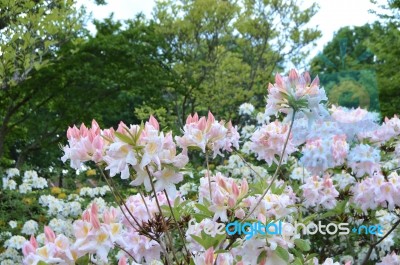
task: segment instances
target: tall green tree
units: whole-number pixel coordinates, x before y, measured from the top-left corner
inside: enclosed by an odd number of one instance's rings
[[[333,39],[324,47],[323,52],[311,60],[311,70],[314,75],[319,75],[321,82],[325,89],[331,102],[343,106],[352,107],[356,107],[360,106],[375,111],[380,111],[380,107],[378,95],[378,90],[376,68],[376,59],[374,54],[368,45],[370,42],[375,29],[372,25],[367,24],[359,27],[344,27],[338,30]]]
[[[400,101],[400,74],[398,70],[398,59],[400,55],[400,0],[389,0],[384,4],[380,5],[376,4],[376,8],[373,12],[377,14],[380,19],[379,23],[374,23],[374,30],[369,42],[368,45],[376,56],[376,67],[378,75],[379,91],[379,98],[381,107],[382,117],[386,116],[390,117],[399,113],[398,108]]]
[[[35,72],[39,71],[58,59],[56,52],[64,44],[77,37],[77,33],[81,26],[81,13],[74,6],[74,0],[56,0],[52,1],[38,0],[0,0],[0,121],[0,159],[4,154],[6,140],[16,128],[25,112],[29,112],[48,101],[51,97],[47,95],[35,101],[36,105],[22,111],[24,107],[42,92],[41,85],[28,89],[22,84]]]
[[[284,62],[291,59],[298,63],[306,53],[306,47],[321,35],[317,29],[310,29],[305,26],[318,9],[314,3],[305,9],[300,9],[298,0],[243,0],[239,1],[227,0],[189,0],[171,1],[157,1],[154,16],[159,31],[168,42],[167,50],[162,48],[162,52],[172,54],[172,61],[169,62],[178,78],[166,90],[166,94],[172,103],[170,108],[177,117],[177,125],[181,126],[189,113],[211,111],[225,118],[233,118],[239,105],[245,101],[249,101],[257,105],[263,104],[263,96],[266,92],[266,85],[270,79],[273,72],[282,69]]]
[[[9,145],[15,147],[12,156],[20,166],[25,162],[37,165],[46,166],[56,161],[61,154],[57,144],[66,144],[65,132],[68,126],[81,123],[90,124],[91,120],[95,119],[104,127],[116,126],[122,120],[127,123],[138,123],[142,117],[135,114],[133,109],[145,106],[154,109],[168,105],[163,96],[163,89],[172,79],[169,68],[164,62],[168,60],[158,51],[163,44],[162,36],[156,35],[154,22],[145,20],[141,15],[134,19],[123,22],[114,21],[112,17],[101,21],[95,21],[97,32],[95,36],[88,35],[83,42],[76,46],[71,44],[63,47],[57,55],[64,57],[50,67],[33,74],[31,78],[22,84],[23,89],[30,90],[40,86],[41,89],[37,99],[31,101],[22,108],[24,114],[20,118],[22,122],[18,123],[19,127],[14,130],[13,139],[8,140]],[[35,108],[36,100],[48,98],[46,102],[39,107]],[[71,55],[70,50],[75,50]]]

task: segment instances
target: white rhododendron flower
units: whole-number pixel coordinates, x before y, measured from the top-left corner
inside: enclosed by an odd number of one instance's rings
[[[255,109],[253,105],[249,103],[244,103],[240,105],[239,110],[239,115],[251,115],[254,111]]]

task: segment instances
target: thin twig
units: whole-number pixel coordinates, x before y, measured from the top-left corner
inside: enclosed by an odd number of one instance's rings
[[[168,230],[167,231],[167,226],[165,222],[165,220],[160,204],[158,200],[157,193],[155,189],[151,174],[148,168],[148,166],[145,167],[149,178],[152,189],[154,193],[155,199],[163,224],[164,230],[165,228],[165,233],[169,242],[170,246],[170,248],[175,259],[178,263],[178,261],[173,244],[173,242]],[[166,254],[167,257],[168,255],[168,253],[164,253]]]
[[[253,169],[252,165],[249,164],[241,155],[237,150],[233,150],[239,157],[243,161],[245,165],[249,167],[250,169],[251,170],[256,174],[259,179],[260,181],[261,179],[261,178],[260,174]]]
[[[144,197],[140,190],[138,188],[138,193],[139,193],[145,206],[147,212],[149,216],[151,215],[147,205],[145,201]]]
[[[388,172],[394,171],[400,169],[400,167],[398,167],[388,170]]]
[[[283,159],[284,155],[290,136],[291,131],[294,123],[294,120],[296,112],[297,111],[293,110],[293,114],[288,132],[283,149],[281,153],[281,154],[278,165],[273,176],[271,181],[267,188],[261,196],[257,202],[255,206],[241,221],[241,223],[242,223],[252,215],[255,210],[260,204],[264,197],[268,192],[272,185],[276,179],[278,175],[278,173],[282,164]]]
[[[160,241],[156,238],[147,232],[140,224],[130,211],[126,204],[125,203],[121,195],[119,193],[119,197],[116,195],[114,191],[118,191],[116,190],[114,185],[110,184],[106,176],[100,167],[98,167],[102,175],[110,189],[122,213],[126,219],[132,227],[133,228],[137,230],[134,225],[130,220],[126,214],[118,200],[123,204],[126,209],[126,210],[135,222],[136,224],[147,237],[155,241],[160,244]]]
[[[400,223],[400,218],[387,233],[381,238],[376,242],[372,244],[370,244],[370,246],[366,256],[361,264],[362,265],[368,264],[367,263],[368,261],[370,256],[372,253],[373,248],[374,248],[384,240],[389,234],[393,232]]]
[[[173,210],[170,202],[169,197],[165,189],[164,188],[164,193],[165,193],[169,208],[171,212],[172,217],[173,217],[175,223],[176,223],[179,233],[180,236],[182,240],[183,244],[184,247],[186,252],[187,252],[187,256],[190,257],[191,255],[191,254],[188,250],[185,243],[185,238],[181,229],[173,212]],[[185,262],[188,263],[186,260],[185,258]]]
[[[116,243],[114,243],[115,246],[127,254],[132,258],[135,263],[137,263],[136,259],[127,251],[119,245]]]

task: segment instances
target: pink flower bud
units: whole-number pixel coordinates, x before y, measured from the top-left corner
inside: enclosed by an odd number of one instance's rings
[[[214,261],[214,251],[213,247],[209,248],[205,253],[205,265],[213,265]]]
[[[31,235],[30,240],[31,245],[36,249],[38,247],[38,243],[36,239],[33,235]]]
[[[44,231],[47,243],[51,242],[54,243],[55,238],[55,234],[51,228],[47,226],[45,226],[44,229]]]
[[[234,198],[230,197],[228,199],[228,205],[230,208],[234,208],[234,207],[236,204],[236,200]]]
[[[149,124],[150,124],[157,130],[159,130],[159,124],[157,120],[151,115],[149,120]]]
[[[240,208],[236,210],[235,213],[235,217],[239,219],[243,219],[245,216],[245,211],[241,208]]]
[[[26,241],[23,246],[22,249],[23,255],[26,257],[27,256],[31,253],[35,253],[36,249],[37,248],[33,247],[31,243],[27,241]]]
[[[239,188],[238,187],[236,183],[234,181],[232,184],[232,188],[233,196],[234,194],[235,198],[238,198],[240,194]]]

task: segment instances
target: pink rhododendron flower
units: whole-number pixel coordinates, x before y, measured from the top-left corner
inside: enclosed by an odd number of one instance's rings
[[[307,207],[317,207],[321,206],[327,209],[333,209],[336,205],[336,199],[339,195],[339,193],[334,186],[332,180],[329,175],[325,175],[324,178],[317,176],[310,177],[306,179],[305,184],[299,187],[303,190],[304,203],[303,204]]]
[[[288,216],[296,210],[288,206],[295,204],[298,198],[294,194],[292,188],[288,186],[281,195],[274,194],[270,191],[266,194],[252,214],[253,217],[263,222],[264,222],[268,219],[279,219]],[[251,210],[254,208],[259,200],[259,196],[252,196],[244,199],[243,203]],[[283,184],[281,183],[274,183],[279,187]]]
[[[136,186],[144,185],[147,191],[151,191],[151,181],[155,181],[156,192],[166,190],[173,199],[176,195],[176,184],[183,180],[183,175],[178,171],[187,164],[189,158],[184,154],[177,154],[176,145],[173,141],[171,131],[165,135],[159,131],[159,124],[152,115],[149,120],[144,126],[134,125],[127,126],[121,122],[117,131],[114,142],[110,144],[103,160],[107,163],[106,169],[110,170],[111,177],[121,173],[121,178],[126,179],[133,176],[132,171],[136,171],[136,176],[130,184]]]
[[[102,136],[103,135],[113,136],[113,130],[101,131],[99,126],[94,119],[92,122],[92,126],[89,130],[83,123],[78,130],[77,126],[69,127],[67,133],[68,142],[69,144],[63,148],[64,156],[60,159],[64,162],[69,159],[71,164],[70,164],[72,168],[79,169],[82,163],[88,161],[93,161],[97,163],[102,161],[104,153],[108,143]]]
[[[332,114],[331,115],[333,119],[338,125],[340,129],[344,132],[349,140],[353,140],[354,137],[359,134],[363,135],[368,132],[371,132],[378,128],[378,124],[379,116],[377,113],[368,112],[367,110],[359,108],[355,109],[350,109],[343,107],[338,107],[333,105],[331,109]]]
[[[183,149],[183,153],[187,154],[188,147],[199,147],[205,154],[206,150],[212,150],[214,159],[218,155],[222,155],[221,151],[225,151],[232,152],[232,147],[239,148],[238,142],[240,137],[237,131],[237,128],[232,126],[231,121],[226,124],[223,121],[217,122],[211,112],[208,113],[208,118],[202,117],[199,119],[197,113],[188,116],[183,131],[184,135],[180,137],[178,136],[175,137],[177,144]]]
[[[395,207],[400,205],[400,178],[397,173],[393,173],[388,176],[388,181],[380,174],[374,174],[373,177],[369,177],[356,184],[351,190],[353,194],[352,200],[365,212],[369,209],[376,209],[380,205],[385,207],[387,206],[389,210],[393,210]]]
[[[198,254],[194,259],[194,261],[195,265],[214,265],[214,251],[213,246],[203,253]]]
[[[285,144],[286,138],[289,130],[289,126],[276,121],[263,126],[255,132],[251,138],[251,143],[250,147],[251,151],[255,153],[258,160],[265,160],[270,167],[273,162],[278,163],[277,157],[280,157]],[[284,153],[282,162],[285,163],[287,159],[290,154],[297,150],[291,140],[291,136],[290,136]]]
[[[395,115],[393,118],[389,119],[386,117],[384,122],[376,129],[372,131],[361,132],[358,134],[358,138],[361,139],[369,139],[371,142],[383,144],[389,140],[399,135],[400,133],[400,119]]]
[[[374,172],[380,172],[380,164],[379,166],[380,158],[380,154],[378,149],[366,144],[357,145],[351,149],[348,155],[348,164],[356,175],[357,177],[361,177],[365,174],[372,176]]]
[[[238,201],[246,196],[248,191],[248,184],[245,178],[240,182],[240,185],[236,182],[237,180],[223,176],[219,171],[216,175],[211,177],[211,182],[212,198],[211,205],[209,208],[210,211],[214,212],[214,221],[219,219],[223,222],[228,221],[227,212],[228,209],[235,209],[237,206],[240,207],[244,205],[237,205]],[[209,199],[209,193],[210,195],[208,179],[204,177],[200,179],[199,196],[199,201],[202,202],[204,198]]]
[[[342,165],[345,161],[349,148],[346,139],[346,135],[337,135],[332,137],[319,138],[310,140],[308,140],[305,146],[302,150],[303,155],[300,162],[307,170],[314,174],[323,174],[327,169]]]
[[[269,84],[268,89],[266,112],[267,115],[275,115],[279,112],[287,114],[291,113],[293,109],[306,111],[309,114],[314,114],[319,113],[320,102],[327,99],[325,92],[322,88],[319,87],[319,80],[317,76],[312,82],[309,73],[298,74],[296,70],[292,69],[287,77],[283,77],[277,73],[275,77],[275,85]]]

